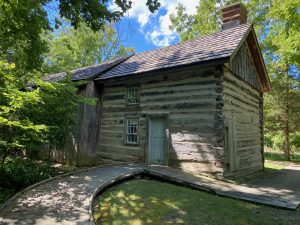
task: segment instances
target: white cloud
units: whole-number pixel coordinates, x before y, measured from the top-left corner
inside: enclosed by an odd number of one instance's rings
[[[156,21],[155,26],[147,26],[146,38],[150,39],[153,44],[159,47],[167,46],[171,44],[171,43],[177,36],[177,34],[169,28],[171,22],[169,18],[171,13],[174,13],[178,4],[179,3],[183,4],[186,8],[189,15],[196,13],[196,7],[199,1],[197,0],[161,0],[161,9],[166,9],[166,14],[158,16],[158,15],[151,15],[148,11],[146,7],[142,11],[135,10],[135,16],[141,17],[141,13],[146,18],[142,24],[139,19],[138,21],[143,28],[148,24],[151,23],[151,19]],[[145,5],[145,1],[140,1],[139,5]],[[158,17],[158,20],[154,20],[157,19],[154,17]],[[138,5],[134,7],[139,7]],[[148,15],[145,14],[148,13]]]
[[[176,8],[179,3],[183,4],[186,8],[189,15],[196,13],[196,7],[200,0],[160,0],[161,5],[160,10],[166,10],[166,15],[160,15],[156,10],[156,13],[150,13],[146,5],[146,0],[133,0],[133,6],[128,13],[129,18],[136,19],[140,26],[140,31],[145,35],[146,39],[150,40],[155,46],[161,47],[170,45],[173,40],[177,37],[176,33],[169,29],[169,27],[171,24],[169,17],[171,13],[174,13]],[[113,4],[110,8],[113,9]]]
[[[166,46],[170,45],[172,41],[176,38],[176,35],[166,35],[162,33],[164,32],[159,32],[158,30],[155,30],[151,31],[150,33],[150,31],[145,34],[146,39],[151,41],[154,45],[159,47]]]

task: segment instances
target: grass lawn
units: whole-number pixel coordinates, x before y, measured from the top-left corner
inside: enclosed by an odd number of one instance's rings
[[[116,186],[112,187],[100,195],[99,205],[94,209],[94,217],[97,221],[97,224],[124,225],[145,225],[176,224],[199,225],[211,224],[232,225],[238,224],[245,225],[292,224],[299,225],[300,217],[300,212],[284,210],[265,206],[257,205],[237,200],[217,196],[207,193],[157,181],[141,179],[128,181]]]
[[[283,153],[276,151],[265,151],[264,155],[266,160],[281,161],[286,161],[284,154],[285,153]],[[300,164],[300,153],[295,153],[291,154],[291,162],[298,163]]]
[[[265,166],[265,168],[264,173],[268,174],[276,172],[284,168],[285,166],[281,164],[278,164],[266,162],[264,166]]]

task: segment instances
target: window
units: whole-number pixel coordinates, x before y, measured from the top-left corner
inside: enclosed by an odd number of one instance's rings
[[[129,118],[127,119],[126,120],[126,143],[131,144],[137,144],[138,142],[138,124],[139,122],[137,118]]]
[[[127,103],[130,104],[137,104],[139,103],[139,99],[140,95],[139,97],[140,88],[138,86],[134,86],[132,87],[128,87],[127,90]]]

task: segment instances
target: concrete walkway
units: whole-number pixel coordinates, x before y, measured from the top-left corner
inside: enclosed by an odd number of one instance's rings
[[[62,224],[90,224],[90,220],[89,211],[91,206],[92,198],[96,190],[112,182],[112,180],[143,173],[163,179],[167,179],[172,182],[212,192],[219,195],[232,197],[291,209],[295,209],[300,201],[300,166],[291,166],[283,169],[279,178],[271,175],[265,179],[258,178],[242,185],[238,185],[220,181],[204,177],[191,175],[172,168],[157,166],[129,165],[121,165],[119,166],[109,166],[98,168],[50,181],[28,190],[23,193],[17,198],[10,201],[4,209],[0,211],[0,224],[16,224],[20,225],[39,224],[45,225]],[[283,183],[281,179],[285,179]]]

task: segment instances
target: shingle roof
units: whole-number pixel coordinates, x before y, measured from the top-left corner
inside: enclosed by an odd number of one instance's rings
[[[45,81],[52,82],[56,82],[64,79],[67,75],[67,73],[65,72],[61,72],[59,73],[51,74],[47,75],[42,79]]]
[[[237,27],[226,30],[188,41],[162,48],[108,61],[106,61],[96,65],[71,71],[73,75],[71,80],[75,81],[92,79],[97,80],[103,80],[148,72],[152,71],[193,64],[201,63],[224,58],[230,57],[237,48],[247,33],[251,29],[252,25],[248,24],[244,24]],[[65,78],[67,74],[64,72],[49,75],[43,80],[53,82],[61,80]]]
[[[219,32],[192,40],[184,42],[174,45],[150,51],[134,55],[113,68],[107,71],[94,80],[103,80],[118,77],[137,74],[157,70],[203,62],[229,57],[239,45],[245,35],[252,26],[248,24],[244,24],[237,27]]]
[[[92,79],[93,77],[98,75],[113,67],[119,63],[120,63],[125,60],[131,56],[125,56],[127,57],[118,58],[113,60],[107,61],[105,61],[99,64],[91,66],[78,69],[71,71],[73,81],[85,80]],[[59,72],[61,73],[51,74],[49,75],[44,78],[45,81],[54,82],[64,79],[67,75],[67,73],[65,72]]]

